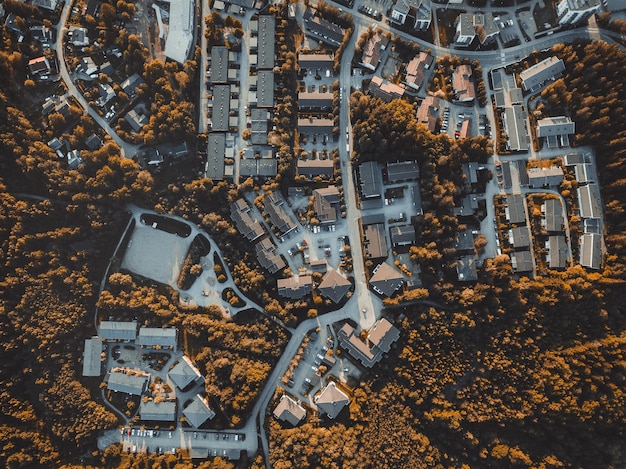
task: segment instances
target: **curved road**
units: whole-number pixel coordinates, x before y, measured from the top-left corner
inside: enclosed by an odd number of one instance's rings
[[[120,148],[122,157],[131,158],[135,155],[139,146],[126,142],[118,136],[114,129],[110,127],[109,123],[90,106],[85,98],[75,85],[70,76],[65,59],[64,39],[66,30],[65,26],[72,7],[72,1],[66,1],[56,29],[57,35],[56,46],[56,50],[59,66],[59,72],[68,90],[68,93],[76,99],[86,111],[88,115],[94,119]]]

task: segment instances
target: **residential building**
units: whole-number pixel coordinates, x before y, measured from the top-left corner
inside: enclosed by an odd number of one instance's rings
[[[95,63],[92,57],[88,56],[83,56],[85,57],[81,57],[78,68],[78,70],[87,75],[98,74],[99,68]]]
[[[183,409],[183,414],[187,423],[189,423],[193,428],[198,428],[205,422],[214,418],[216,414],[211,408],[208,403],[208,400],[199,394],[196,394],[189,405]]]
[[[352,285],[350,281],[334,269],[329,269],[318,286],[319,291],[322,296],[331,300],[335,303],[339,303],[349,291]]]
[[[240,160],[239,167],[239,173],[240,177],[271,177],[277,175],[277,160],[273,158],[269,158],[263,157],[264,158]]]
[[[101,339],[109,341],[113,340],[130,341],[136,340],[137,334],[137,321],[101,321],[98,327],[98,334]]]
[[[235,202],[231,204],[230,208],[231,218],[235,224],[239,232],[249,241],[254,241],[262,236],[265,232],[263,225],[258,221],[252,219],[250,206],[248,204],[242,197]]]
[[[563,170],[560,166],[554,166],[547,168],[543,167],[529,168],[528,170],[529,188],[556,187],[562,183],[564,175]]]
[[[157,401],[153,399],[148,399],[146,402],[142,399],[139,406],[139,413],[141,420],[147,421],[172,422],[176,420],[176,401]]]
[[[389,162],[386,166],[386,178],[389,184],[393,184],[402,182],[418,180],[420,175],[418,161],[402,161],[400,162]]]
[[[561,269],[566,267],[569,249],[565,237],[561,235],[556,236],[549,236],[547,244],[547,261],[550,269]]]
[[[204,378],[198,369],[187,356],[182,356],[180,360],[176,364],[168,373],[169,379],[182,391],[188,390],[194,385],[200,385],[204,383]]]
[[[300,299],[312,292],[312,286],[313,284],[311,275],[306,275],[304,276],[294,276],[284,279],[278,279],[277,284],[278,294],[285,298],[294,299]]]
[[[309,265],[309,269],[313,272],[315,272],[326,273],[328,268],[327,260],[323,259],[318,259],[316,260],[311,260]]]
[[[40,79],[43,80],[47,79],[51,71],[51,67],[49,61],[45,56],[35,58],[28,60],[28,71],[31,78],[38,80]]]
[[[476,281],[478,278],[476,263],[476,255],[468,255],[462,257],[458,259],[456,263],[457,277],[459,281]]]
[[[317,73],[318,70],[332,70],[334,65],[334,57],[330,54],[299,53],[298,57],[298,61],[300,69],[304,69],[309,71],[309,73]]]
[[[461,127],[459,135],[459,139],[465,139],[470,137],[471,125],[471,120],[470,118],[463,120]]]
[[[332,111],[333,107],[333,101],[334,97],[333,92],[305,92],[298,92],[298,108],[300,112],[313,111]]]
[[[43,25],[35,25],[30,27],[30,34],[32,39],[40,43],[44,48],[49,47],[53,42],[53,34],[52,30],[48,27]]]
[[[90,45],[90,40],[88,36],[88,30],[83,27],[73,26],[69,26],[69,30],[68,34],[69,38],[69,42],[74,46],[78,48],[86,47]]]
[[[94,133],[85,139],[85,144],[89,150],[93,151],[97,150],[103,146],[103,143],[99,136]]]
[[[125,121],[129,124],[133,131],[138,132],[149,122],[149,117],[147,109],[144,103],[140,103],[128,112],[124,117]]]
[[[146,391],[150,380],[150,375],[139,371],[124,369],[114,369],[108,374],[107,383],[107,389],[112,391],[125,393],[140,396]]]
[[[429,2],[422,0],[397,0],[391,8],[391,12],[389,16],[391,22],[397,24],[404,25],[408,20],[415,30],[426,30],[430,27],[432,14]]]
[[[97,104],[103,107],[110,101],[116,97],[116,95],[113,89],[109,83],[103,83],[98,86],[100,96],[97,100]]]
[[[229,71],[228,48],[225,46],[214,45],[211,50],[210,84],[228,84],[228,69]]]
[[[280,399],[279,404],[274,408],[273,414],[276,419],[287,422],[294,426],[296,426],[300,421],[306,417],[306,410],[297,402],[287,395],[283,394]]]
[[[425,70],[429,69],[434,59],[432,55],[422,51],[412,59],[406,66],[404,83],[411,88],[417,90],[421,88],[425,78]]]
[[[523,196],[518,194],[513,195],[508,195],[506,198],[506,202],[505,213],[507,221],[512,224],[526,224],[526,215],[524,201]]]
[[[225,172],[225,164],[224,160],[226,155],[226,137],[224,133],[210,132],[207,139],[208,143],[207,152],[207,160],[205,166],[205,174],[207,178],[218,180],[223,179]]]
[[[259,263],[272,274],[273,274],[286,267],[285,261],[283,259],[280,255],[276,253],[276,247],[270,238],[265,238],[255,245],[255,250]]]
[[[131,99],[132,99],[136,96],[137,92],[136,90],[144,84],[146,83],[141,76],[137,73],[135,73],[122,82],[120,86],[126,95]]]
[[[275,43],[276,39],[275,26],[276,18],[272,15],[262,15],[258,17],[258,51],[257,68],[260,70],[271,70],[274,68],[275,60]]]
[[[439,107],[440,103],[439,98],[429,95],[424,98],[421,102],[418,108],[417,113],[417,117],[418,121],[428,127],[431,132],[435,131],[438,119],[437,114]]]
[[[394,248],[398,247],[407,246],[414,244],[415,240],[415,227],[412,225],[403,225],[399,226],[394,226],[389,228],[390,234],[391,243]]]
[[[525,224],[524,226],[512,227],[509,231],[509,241],[515,249],[522,248],[528,248],[530,245],[530,233],[528,228]]]
[[[314,202],[313,206],[316,217],[321,224],[331,223],[335,223],[337,219],[337,214],[339,209],[340,199],[339,191],[335,185],[331,185],[327,187],[313,190]]]
[[[85,339],[83,357],[83,367],[82,376],[89,376],[87,377],[100,376],[102,373],[102,357],[103,347],[101,338],[97,336]]]
[[[388,45],[390,38],[381,31],[379,30],[372,35],[364,44],[360,65],[372,71],[375,71],[381,60],[381,55]]]
[[[260,70],[257,75],[257,108],[274,108],[274,74],[272,70]]]
[[[538,120],[537,123],[537,138],[545,138],[548,147],[555,147],[559,145],[559,142],[565,146],[569,145],[569,135],[573,135],[575,132],[575,124],[569,117],[563,116],[559,116],[555,117],[550,117]]]
[[[177,329],[174,327],[164,328],[144,327],[140,327],[138,337],[136,343],[141,346],[146,347],[170,348],[175,350],[177,345]]]
[[[597,196],[598,193],[596,184],[586,184],[588,185],[581,186],[577,189],[579,206],[579,210],[581,218],[601,218],[601,213]]]
[[[25,33],[18,25],[16,21],[17,15],[14,13],[9,13],[6,17],[4,24],[7,29],[15,34],[17,39],[17,43],[22,43],[25,37]],[[0,8],[2,8],[4,4],[0,4]]]
[[[361,340],[356,330],[348,323],[344,324],[337,334],[340,346],[348,352],[353,357],[363,364],[363,366],[370,368],[375,364],[381,360],[384,353],[388,353],[393,343],[397,341],[400,335],[400,331],[386,318],[382,318],[376,321],[367,333],[365,341]]]
[[[195,41],[195,37],[194,30],[196,26],[196,6],[194,0],[176,0],[169,3],[170,7],[169,14],[169,23],[164,53],[166,57],[179,63],[183,64],[189,57]]]
[[[268,133],[268,124],[270,117],[270,112],[266,109],[253,108],[250,112],[250,129],[252,134],[250,141],[253,145],[267,145],[268,141],[267,137]]]
[[[296,224],[287,211],[288,207],[284,199],[279,191],[275,191],[266,193],[264,199],[263,197],[265,210],[269,216],[272,224],[281,235],[285,235],[296,228]]]
[[[381,173],[376,162],[371,161],[362,163],[358,166],[360,192],[361,198],[368,199],[378,198],[379,200],[382,196],[382,182]]]
[[[547,199],[544,204],[543,210],[545,219],[545,228],[548,233],[561,232],[563,231],[564,222],[564,218],[562,212],[562,206],[560,200],[556,199]]]
[[[464,46],[466,47],[470,45],[476,36],[476,32],[474,27],[473,20],[474,15],[465,13],[461,13],[458,17],[456,21],[456,31],[454,39],[454,44],[457,46]]]
[[[365,251],[365,254],[368,259],[373,259],[386,258],[388,255],[388,248],[385,233],[385,225],[382,223],[377,223],[375,224],[369,224],[364,226],[364,236],[363,247]]]
[[[387,103],[395,99],[401,98],[405,92],[404,88],[378,76],[373,76],[369,84],[368,89],[370,95],[381,99]]]
[[[593,15],[599,12],[602,5],[601,0],[561,0],[556,6],[556,12],[558,20],[560,26],[575,26],[587,20]]]
[[[504,125],[508,138],[508,146],[511,151],[528,151],[529,145],[529,139],[526,122],[527,115],[523,105],[513,105],[513,106],[505,108],[504,115]]]
[[[227,84],[223,85],[213,85],[213,96],[211,108],[211,130],[215,132],[227,132],[230,128],[229,116],[230,114],[230,98],[231,92],[230,85]]]
[[[474,83],[471,65],[466,64],[462,64],[455,69],[452,75],[452,84],[455,94],[457,100],[461,102],[472,102],[475,98],[475,83]]]
[[[298,160],[297,165],[297,169],[298,175],[304,176],[308,179],[318,176],[325,178],[329,178],[333,176],[334,172],[334,163],[332,159],[318,160],[320,159],[311,159],[307,160]]]
[[[329,418],[334,419],[349,402],[348,396],[336,386],[335,382],[331,381],[314,399],[314,402],[317,406],[320,413],[327,414]]]
[[[509,89],[509,97],[512,105],[517,104],[523,104],[523,92],[521,88],[517,87]]]
[[[379,294],[389,297],[393,295],[397,290],[401,288],[404,282],[404,278],[401,272],[396,269],[386,262],[383,262],[375,268],[369,281],[370,286]]]
[[[81,156],[80,150],[76,149],[75,149],[68,152],[67,157],[67,161],[68,167],[70,170],[74,170],[78,169],[79,166],[84,163],[84,162]]]
[[[566,68],[563,61],[555,56],[551,56],[525,70],[520,73],[520,78],[522,82],[522,86],[525,91],[530,91],[539,87],[548,80],[558,78]]]
[[[345,31],[337,25],[315,15],[318,11],[311,8],[307,8],[303,16],[305,25],[305,32],[309,35],[329,45],[336,47],[340,46],[344,37]]]
[[[586,233],[582,235],[580,243],[580,264],[585,267],[592,269],[599,270],[602,262],[602,239],[600,234],[592,233]]]
[[[519,273],[532,272],[534,268],[534,262],[530,251],[526,250],[527,251],[517,251],[510,254],[511,263],[514,272]]]
[[[310,118],[298,118],[298,130],[301,134],[308,135],[321,135],[325,134],[329,135],[333,133],[334,123],[332,119],[324,118],[318,118],[312,117]]]

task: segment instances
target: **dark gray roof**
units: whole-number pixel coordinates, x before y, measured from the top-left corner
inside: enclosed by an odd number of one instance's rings
[[[200,383],[204,381],[204,379],[200,372],[187,356],[183,356],[173,368],[168,373],[169,377],[179,389],[183,390],[193,383]]]
[[[107,388],[113,391],[122,392],[134,395],[141,395],[146,390],[149,380],[149,375],[144,375],[128,374],[121,371],[112,371],[109,375],[107,382]]]
[[[275,53],[274,49],[275,45],[275,17],[268,15],[261,15],[258,20],[259,29],[258,34],[258,55],[257,68],[261,70],[264,69],[273,69],[275,62]]]
[[[420,176],[418,161],[402,161],[404,162],[387,163],[387,180],[391,183],[393,183],[410,180],[417,180]]]
[[[524,203],[523,198],[519,193],[514,195],[507,195],[507,207],[508,219],[510,223],[515,224],[525,224],[526,218]]]
[[[211,53],[211,84],[224,84],[228,82],[228,49],[224,46],[213,46]]]
[[[224,164],[226,140],[225,134],[219,133],[211,132],[208,137],[207,159],[206,166],[206,177],[213,179],[222,179],[224,176]]]
[[[222,131],[224,132],[229,130],[230,97],[230,85],[214,85],[213,90],[212,115],[211,119],[212,123],[212,131]]]
[[[563,230],[564,219],[562,213],[562,207],[559,199],[547,199],[545,202],[545,220],[546,230],[549,232],[559,232]]]
[[[102,360],[101,356],[103,349],[101,337],[96,336],[96,337],[85,339],[83,358],[83,367],[82,376],[100,376],[102,372]]]
[[[568,248],[567,243],[564,236],[550,236],[548,241],[549,255],[549,267],[552,269],[565,267],[568,255]]]
[[[402,225],[400,226],[396,226],[390,227],[390,232],[391,242],[393,246],[403,246],[413,244],[415,241],[415,227],[412,225]]]
[[[366,162],[359,165],[359,180],[361,193],[364,198],[380,198],[382,194],[381,173],[376,162],[372,161],[370,162]]]
[[[194,397],[192,401],[183,411],[186,421],[191,425],[196,428],[200,427],[205,421],[215,417],[215,412],[210,408],[206,399],[197,394]]]
[[[274,107],[274,74],[272,70],[262,70],[258,72],[257,87],[257,107]]]
[[[511,254],[511,259],[512,265],[514,272],[532,272],[534,264],[531,252],[529,251],[518,251]]]
[[[473,256],[464,256],[457,260],[457,272],[458,280],[463,281],[474,281],[478,279],[476,264],[476,256],[472,255]]]

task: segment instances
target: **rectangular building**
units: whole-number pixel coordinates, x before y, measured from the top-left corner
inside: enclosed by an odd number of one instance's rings
[[[101,322],[98,328],[98,334],[102,340],[117,340],[132,341],[136,339],[137,335],[137,321],[101,321]]]
[[[258,72],[257,85],[257,107],[262,108],[273,108],[274,104],[274,74],[272,70],[261,70]]]
[[[225,164],[224,159],[226,155],[226,136],[222,133],[210,132],[208,138],[207,159],[205,167],[205,173],[208,178],[220,180],[224,178],[224,170]]]
[[[551,56],[527,69],[520,73],[520,78],[522,81],[522,86],[527,92],[540,86],[549,79],[554,79],[560,76],[565,69],[565,66],[563,61],[555,56]]]
[[[260,70],[272,70],[275,64],[275,43],[276,39],[275,28],[275,17],[272,15],[261,15],[258,19],[258,55],[257,68]]]
[[[212,84],[224,84],[228,83],[228,70],[229,66],[228,53],[228,49],[224,46],[213,46],[211,52],[211,75],[210,80]]]
[[[526,123],[526,113],[522,105],[512,105],[514,106],[505,108],[504,121],[505,130],[508,137],[508,145],[510,150],[515,151],[528,151],[529,145],[529,140]]]

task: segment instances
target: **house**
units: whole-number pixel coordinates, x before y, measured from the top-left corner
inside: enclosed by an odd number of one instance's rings
[[[61,149],[63,145],[63,141],[62,143],[57,137],[54,137],[53,139],[48,142],[48,146],[54,150],[55,151],[57,151]]]
[[[34,0],[32,5],[51,11],[49,12],[54,12],[56,9],[58,5],[59,1],[57,0]]]
[[[114,369],[109,373],[107,381],[107,389],[112,391],[125,393],[140,396],[146,391],[150,380],[150,375],[137,371],[122,369]]]
[[[104,61],[100,66],[100,73],[109,76],[114,75],[112,74],[116,71],[112,65],[109,61]]]
[[[525,251],[519,251],[511,253],[510,256],[512,267],[514,272],[518,273],[525,272],[533,272],[534,264],[531,252],[527,250]]]
[[[374,224],[369,224],[364,226],[364,238],[363,245],[367,259],[373,259],[386,258],[388,255],[388,248],[385,233],[385,225],[382,223],[376,223]]]
[[[402,246],[407,246],[412,245],[415,241],[415,227],[412,225],[403,225],[399,226],[394,226],[389,228],[390,234],[391,243],[394,248]]]
[[[460,205],[455,206],[453,210],[455,215],[459,217],[468,216],[473,216],[476,212],[479,207],[478,198],[476,194],[468,194],[460,199]]]
[[[276,18],[272,15],[262,15],[258,17],[258,51],[257,68],[260,70],[271,70],[274,68],[275,60],[275,44],[276,40],[275,27]]]
[[[110,84],[106,83],[102,83],[98,85],[98,89],[100,97],[97,100],[97,104],[103,108],[109,102],[116,97],[116,95],[113,89]]]
[[[269,110],[265,109],[253,108],[250,112],[250,130],[252,134],[250,140],[253,145],[266,145],[268,142],[268,124],[270,117]]]
[[[551,56],[525,70],[520,73],[520,78],[522,82],[522,86],[525,91],[530,91],[542,85],[548,80],[555,79],[560,76],[565,69],[565,66],[563,61],[555,56]]]
[[[286,267],[285,261],[283,259],[280,255],[276,253],[276,247],[270,238],[264,238],[263,240],[255,245],[255,250],[259,263],[272,274],[273,274]]]
[[[457,252],[474,252],[474,235],[472,229],[466,228],[468,229],[460,230],[455,236],[455,243],[454,247]]]
[[[211,49],[210,84],[228,84],[228,68],[229,70],[228,49],[226,46],[215,45]]]
[[[296,426],[302,419],[306,417],[306,410],[299,404],[286,394],[283,394],[278,405],[274,408],[273,414],[276,419],[287,422],[294,426]]]
[[[467,64],[461,64],[453,71],[452,78],[452,84],[457,101],[464,102],[472,102],[475,98],[475,86],[471,66]]]
[[[389,17],[391,22],[400,25],[404,25],[408,20],[410,25],[412,23],[415,30],[423,31],[429,29],[431,22],[431,9],[428,1],[422,0],[396,0],[391,9]]]
[[[103,340],[110,341],[114,340],[127,341],[134,341],[137,336],[137,321],[101,321],[98,327],[98,335]]]
[[[569,135],[573,135],[575,132],[575,124],[569,117],[563,116],[558,116],[554,117],[550,117],[538,120],[537,123],[537,138],[545,138],[548,147],[555,147],[559,145],[559,141],[564,146],[569,146]]]
[[[198,428],[205,422],[214,418],[216,414],[210,407],[206,398],[203,398],[200,394],[196,394],[189,405],[183,409],[183,415],[187,423],[189,423],[193,428]]]
[[[68,152],[67,157],[67,161],[68,167],[71,171],[72,170],[78,169],[79,166],[84,163],[80,153],[80,150],[75,149]]]
[[[388,183],[392,184],[409,181],[418,180],[420,175],[418,161],[402,161],[400,162],[389,162],[386,166],[386,178]]]
[[[370,95],[381,99],[387,103],[395,99],[401,98],[405,92],[404,88],[378,76],[373,76],[369,84],[368,89]]]
[[[504,115],[504,125],[508,138],[508,146],[511,151],[528,151],[529,145],[529,140],[526,122],[526,111],[522,105],[513,105],[513,106],[505,108]]]
[[[210,132],[207,141],[208,145],[207,150],[207,160],[205,166],[205,171],[206,177],[218,180],[224,178],[224,168],[225,164],[224,160],[226,155],[226,137],[224,133]]]
[[[132,109],[126,114],[124,118],[126,122],[130,125],[133,131],[138,132],[149,122],[149,118],[147,109],[144,103],[140,103]]]
[[[168,373],[169,379],[182,391],[188,390],[195,385],[200,385],[204,383],[204,378],[198,369],[187,356],[182,356],[180,360],[176,364]]]
[[[97,336],[85,339],[83,357],[83,367],[82,376],[89,376],[87,377],[100,376],[102,373],[102,358],[103,346],[101,338]]]
[[[380,30],[378,30],[365,43],[363,47],[363,51],[360,63],[360,65],[372,71],[375,71],[381,60],[382,51],[384,51],[389,43],[390,38]]]
[[[586,233],[582,235],[580,242],[580,264],[585,267],[596,270],[600,269],[602,261],[602,239],[600,234],[592,233]]]
[[[440,103],[439,98],[429,95],[424,98],[421,102],[418,108],[417,113],[417,120],[421,123],[428,127],[431,132],[435,131],[437,123],[437,117],[436,112],[438,111]]]
[[[73,26],[69,26],[68,37],[69,35],[69,42],[74,46],[78,48],[86,47],[90,45],[90,40],[88,36],[88,30],[83,27]]]
[[[340,202],[340,195],[336,185],[331,185],[325,188],[315,189],[313,193],[314,198],[314,202],[313,206],[316,217],[321,224],[330,223],[335,223],[337,219],[337,214]]]
[[[211,108],[211,130],[215,132],[227,132],[230,128],[229,116],[230,114],[230,98],[231,92],[230,85],[227,84],[213,85],[213,96]]]
[[[331,300],[335,303],[339,303],[351,288],[351,282],[337,271],[333,269],[329,269],[318,286],[319,291],[322,296]]]
[[[529,188],[553,187],[557,187],[562,183],[564,176],[563,169],[559,166],[554,166],[547,168],[544,167],[530,168],[528,170]]]
[[[36,58],[30,59],[28,63],[28,71],[31,78],[38,80],[43,80],[47,79],[51,71],[51,67],[49,61],[45,56],[41,56]]]
[[[314,402],[317,406],[320,413],[327,414],[329,418],[334,419],[349,402],[348,396],[337,387],[334,381],[332,381],[314,398]]]
[[[559,199],[547,199],[544,204],[542,208],[544,213],[545,221],[545,228],[548,233],[559,232],[563,231],[564,222],[564,218],[562,212],[562,207]]]
[[[85,144],[89,150],[94,151],[102,147],[103,143],[101,139],[95,134],[91,134],[85,141]]]
[[[400,335],[400,331],[386,318],[382,318],[375,322],[367,333],[365,340],[361,340],[360,336],[352,326],[347,323],[342,326],[337,335],[340,346],[348,352],[353,357],[362,363],[366,367],[370,368],[382,359],[383,354],[388,353],[393,343],[397,341]]]
[[[303,276],[294,276],[284,279],[277,279],[277,285],[278,293],[283,297],[293,299],[299,299],[311,293],[313,284],[311,275],[307,275]]]
[[[468,255],[462,257],[458,259],[456,263],[457,277],[459,281],[476,281],[478,277],[476,265],[476,255]]]
[[[344,37],[345,31],[337,25],[315,15],[318,12],[310,7],[305,10],[303,17],[305,25],[305,33],[331,46],[337,47],[341,45]]]
[[[140,327],[138,337],[136,343],[143,347],[149,347],[170,348],[175,350],[177,345],[177,329],[174,327],[164,328],[144,327]]]
[[[142,399],[139,406],[139,413],[141,420],[148,421],[171,422],[176,421],[176,401],[158,401],[151,399],[145,401]]]
[[[25,32],[18,26],[18,22],[16,21],[17,17],[14,13],[9,13],[6,18],[4,24],[7,29],[15,34],[17,39],[17,43],[22,43],[25,37]],[[0,7],[2,7],[2,4],[0,4]]]
[[[169,3],[170,7],[169,14],[169,23],[168,27],[164,53],[167,58],[182,64],[189,58],[190,53],[195,41],[194,29],[196,25],[196,6],[194,0],[177,0]]]
[[[277,175],[277,159],[262,157],[263,158],[240,160],[239,167],[239,173],[240,177],[271,177]]]
[[[405,73],[404,83],[411,88],[418,91],[421,88],[425,78],[425,70],[430,68],[434,60],[433,56],[428,53],[422,51],[412,59],[406,66]]]
[[[248,204],[242,197],[235,202],[231,204],[230,208],[231,218],[235,224],[239,232],[249,241],[254,241],[262,236],[266,231],[259,221],[252,219],[250,206]]]
[[[46,26],[42,25],[36,25],[30,27],[30,34],[32,39],[40,43],[45,47],[49,47],[53,43],[54,39],[54,35],[53,30]]]
[[[265,210],[269,216],[272,224],[281,235],[285,235],[295,229],[297,226],[288,213],[286,209],[287,206],[284,199],[279,191],[275,191],[266,193],[264,198],[263,198]]]
[[[518,194],[508,195],[506,199],[505,215],[508,222],[512,224],[526,224],[526,214],[525,209],[524,200],[522,196]]]
[[[125,93],[127,94],[130,99],[132,99],[136,96],[138,88],[142,86],[145,82],[141,76],[137,73],[135,73],[129,77],[120,84],[120,86]]]
[[[602,3],[601,0],[561,0],[556,6],[556,10],[559,26],[573,26],[578,25],[587,20],[593,15],[598,13],[602,7]]]
[[[320,159],[311,159],[307,160],[298,160],[297,165],[297,169],[298,175],[304,176],[308,179],[318,176],[325,178],[329,178],[333,176],[334,172],[334,163],[332,159],[318,160]]]
[[[559,235],[557,236],[549,236],[547,244],[547,259],[550,269],[561,269],[566,267],[569,249],[564,236]]]
[[[400,289],[404,282],[404,278],[401,272],[400,272],[386,262],[383,262],[375,268],[369,281],[369,283],[375,292],[388,297],[392,296],[398,289]]]
[[[328,54],[299,53],[298,57],[298,61],[300,69],[303,70],[304,69],[309,71],[309,73],[315,73],[319,70],[332,70],[334,65],[334,58],[332,54]]]
[[[362,163],[358,166],[360,194],[362,198],[367,199],[382,198],[382,183],[380,171],[376,162],[371,161]]]

